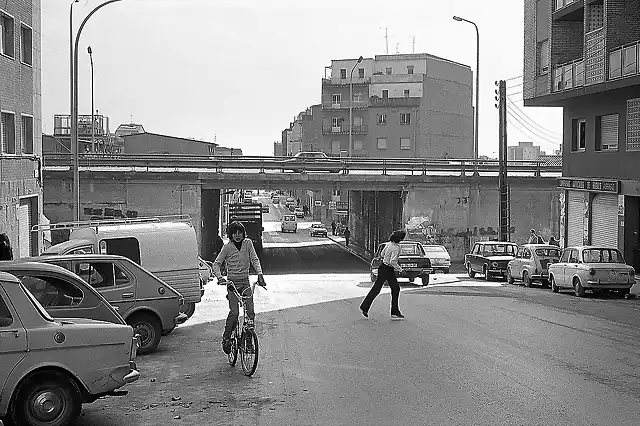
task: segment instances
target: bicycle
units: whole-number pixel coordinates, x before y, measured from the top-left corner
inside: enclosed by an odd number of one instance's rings
[[[231,290],[236,296],[242,312],[242,321],[239,317],[235,327],[230,338],[231,346],[231,350],[228,356],[228,362],[232,367],[237,363],[238,352],[240,355],[242,371],[246,376],[250,376],[255,372],[258,362],[259,350],[258,339],[253,326],[249,321],[246,311],[246,299],[252,297],[257,282],[254,282],[250,287],[245,289],[241,295],[232,281],[225,281],[227,289]],[[246,295],[247,290],[250,290],[249,295]],[[265,289],[266,285],[259,285]]]

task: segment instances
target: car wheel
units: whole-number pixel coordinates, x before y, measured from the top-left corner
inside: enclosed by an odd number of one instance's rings
[[[422,284],[424,286],[428,286],[430,281],[430,275],[428,274],[426,274],[421,276]]]
[[[530,279],[528,271],[523,271],[523,277],[522,277],[524,285],[527,287],[530,287],[532,283],[532,280]]]
[[[376,281],[377,279],[377,275],[376,275],[372,273],[370,275],[370,279],[372,283]]]
[[[553,276],[550,277],[551,289],[553,293],[557,293],[559,292],[559,288],[557,285]]]
[[[196,308],[196,306],[195,302],[185,302],[180,308],[180,312],[186,314],[189,319],[194,313]]]
[[[581,284],[580,280],[578,278],[574,278],[574,292],[577,297],[584,297],[586,293],[584,288]]]
[[[510,268],[507,268],[507,280],[509,284],[514,284],[514,280],[512,275],[511,272]]]
[[[139,314],[135,314],[128,318],[126,322],[133,328],[134,334],[138,334],[140,338],[140,347],[137,353],[144,354],[150,353],[155,350],[159,344],[161,339],[162,333],[160,322],[154,315],[144,313]]]
[[[51,371],[37,373],[27,378],[19,387],[14,397],[9,404],[7,416],[4,420],[6,425],[44,425],[59,426],[71,424],[77,419],[81,412],[82,400],[80,392],[76,384],[64,373]]]
[[[467,266],[467,270],[469,278],[473,278],[475,277],[475,273],[472,268],[470,263],[468,263]]]

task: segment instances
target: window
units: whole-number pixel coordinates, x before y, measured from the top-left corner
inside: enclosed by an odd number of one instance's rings
[[[526,259],[530,259],[531,257],[531,253],[529,249],[524,249],[523,254],[523,258]]]
[[[407,150],[411,149],[411,139],[409,138],[400,138],[400,149],[403,150]]]
[[[4,13],[0,12],[0,34],[1,38],[0,43],[0,53],[1,53],[12,58],[14,57],[14,21],[12,17]]]
[[[386,73],[387,75],[391,75],[392,73],[392,69],[391,67],[387,67],[386,69]]]
[[[565,249],[563,252],[562,256],[559,262],[566,263],[569,261],[570,250]]]
[[[8,112],[0,112],[0,147],[1,145],[0,153],[14,154],[16,153],[15,120],[15,114]]]
[[[622,50],[617,50],[609,54],[609,78],[611,79],[618,78],[622,76]]]
[[[407,125],[411,123],[411,118],[410,120],[411,114],[409,113],[400,113],[400,124],[405,125]]]
[[[382,91],[382,98],[384,99],[388,99],[389,95],[388,97],[388,91],[389,90],[385,89],[383,90]]]
[[[40,304],[46,308],[66,307],[75,306],[80,304],[84,296],[83,292],[75,285],[69,282],[56,278],[44,276],[23,276],[20,278],[22,283],[33,295]]]
[[[363,98],[363,94],[359,92],[354,94],[353,95],[353,101],[354,103],[358,103],[362,102]]]
[[[568,262],[571,263],[578,263],[579,259],[578,256],[578,252],[576,249],[572,249],[570,254]]]
[[[0,297],[0,327],[7,327],[11,325],[12,325],[13,321],[12,316],[8,308],[8,307],[3,298],[1,294]]]
[[[386,150],[387,148],[387,139],[385,138],[377,138],[377,148],[380,150]]]
[[[358,71],[358,77],[360,78],[364,78],[365,76],[365,69],[363,68],[359,68]]]
[[[114,277],[114,268],[112,263],[106,262],[84,262],[75,264],[74,272],[90,285],[96,289],[113,287],[115,282]]]
[[[377,124],[380,125],[386,125],[387,123],[387,119],[386,114],[377,114]]]
[[[407,98],[409,97],[410,93],[409,89],[405,89],[404,92],[404,97]]]
[[[408,65],[407,68],[407,74],[413,74],[414,72],[414,66],[412,65]]]
[[[22,123],[22,152],[26,154],[33,154],[33,141],[34,137],[33,124],[33,117],[25,115],[21,115]]]
[[[353,150],[356,151],[362,151],[363,147],[363,142],[359,140],[357,140],[353,142]]]
[[[347,70],[345,68],[341,68],[343,69],[340,69],[340,77],[341,79],[345,79],[347,78],[346,74],[347,76]]]
[[[343,118],[341,117],[332,117],[332,128],[336,129],[340,129],[342,126]]]
[[[32,29],[24,25],[21,25],[21,61],[28,65],[32,65]]]
[[[100,241],[100,252],[103,253],[103,245],[106,245],[106,253],[109,254],[119,255],[127,258],[140,265],[140,251],[138,239],[131,237],[128,238],[119,238],[104,240]]]
[[[595,151],[618,151],[618,114],[612,114],[610,115],[600,116],[596,117],[596,132]]]
[[[549,41],[548,39],[537,43],[537,69],[538,75],[548,74],[549,70]]]
[[[522,258],[523,249],[521,248],[519,248],[517,252],[515,257],[518,258]]]
[[[127,285],[131,283],[131,280],[125,272],[116,265],[114,265],[115,285],[118,286],[123,285]]]
[[[608,249],[588,249],[583,251],[583,262],[588,263],[625,263],[623,258],[620,252],[616,249]]]
[[[363,117],[361,116],[356,116],[354,117],[353,118],[353,125],[354,129],[356,129],[360,130],[363,126]]]
[[[581,151],[585,150],[586,144],[586,120],[582,119],[573,119],[572,122],[572,151]]]
[[[623,49],[623,74],[624,76],[635,74],[637,71],[637,45],[629,46]]]
[[[332,94],[332,104],[337,105],[339,105],[341,102],[341,94],[339,93],[335,94]]]

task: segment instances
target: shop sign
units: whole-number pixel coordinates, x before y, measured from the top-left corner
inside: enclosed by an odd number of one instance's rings
[[[576,190],[600,192],[618,194],[619,192],[619,182],[615,181],[594,179],[578,179],[561,177],[563,178],[558,178],[558,187],[561,188]]]
[[[336,209],[336,202],[334,201],[329,201],[329,209],[334,210]]]
[[[314,204],[319,207],[322,205],[322,201],[320,200],[316,200]]]

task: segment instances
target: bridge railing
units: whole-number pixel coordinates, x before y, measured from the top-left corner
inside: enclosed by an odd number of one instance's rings
[[[268,171],[294,171],[299,172],[336,171],[346,174],[353,172],[377,172],[384,175],[390,172],[406,172],[426,174],[430,172],[446,172],[464,175],[474,172],[474,159],[406,158],[335,157],[320,160],[289,157],[259,156],[217,156],[150,154],[79,154],[79,164],[83,167],[127,167],[140,168],[207,169],[220,173],[226,169],[241,170],[257,170],[261,173]],[[544,173],[558,173],[562,171],[562,164],[549,164],[548,158],[534,161],[507,161],[508,171],[514,173],[525,173],[540,176]],[[73,155],[64,153],[48,153],[44,155],[45,171],[58,167],[70,167],[73,163]],[[487,173],[497,172],[499,168],[499,161],[480,159],[477,165],[478,172]]]

